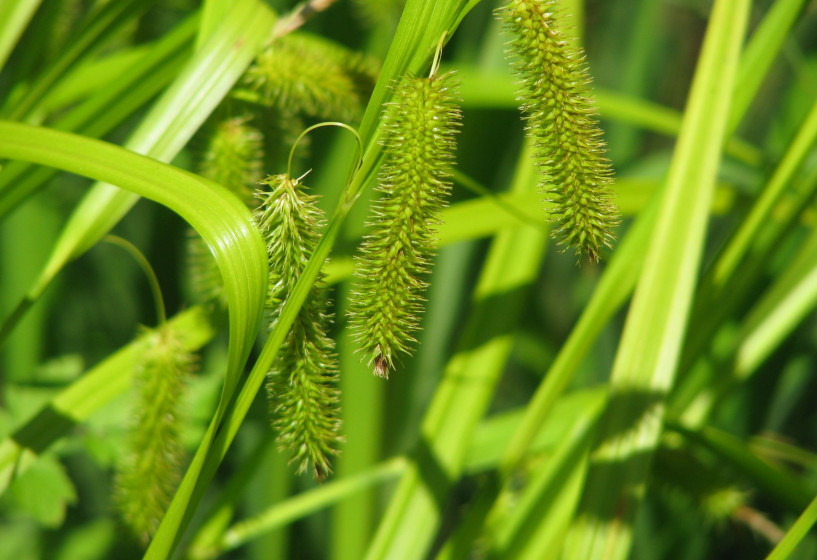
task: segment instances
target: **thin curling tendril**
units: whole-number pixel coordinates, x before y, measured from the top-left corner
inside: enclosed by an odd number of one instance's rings
[[[287,168],[287,177],[292,178],[292,165],[296,148],[302,139],[309,133],[319,128],[334,126],[347,130],[353,134],[357,142],[358,148],[358,156],[357,163],[355,167],[355,174],[359,170],[362,164],[363,152],[363,146],[361,137],[356,129],[342,122],[331,121],[318,123],[307,128],[298,136],[291,149],[289,154]],[[296,179],[296,185],[301,179]],[[300,177],[302,179],[308,172]]]

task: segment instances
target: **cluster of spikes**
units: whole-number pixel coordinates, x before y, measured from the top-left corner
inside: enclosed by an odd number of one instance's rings
[[[280,447],[289,450],[299,473],[310,469],[317,480],[325,478],[331,471],[330,457],[337,454],[342,437],[339,413],[338,365],[333,340],[327,335],[331,322],[327,290],[318,278],[294,321],[268,375],[267,390],[274,427]],[[317,245],[324,222],[323,215],[316,204],[316,197],[306,194],[301,180],[284,174],[269,177],[261,183],[270,189],[258,192],[260,202],[255,218],[267,238],[271,275],[271,282],[267,307],[270,314],[270,330],[274,327],[287,300]]]
[[[455,137],[460,125],[460,115],[450,73],[439,74],[436,62],[429,77],[405,76],[395,87],[392,101],[386,106],[383,122],[385,132],[384,157],[377,189],[382,195],[374,204],[373,217],[368,224],[370,231],[363,241],[356,259],[354,288],[350,298],[350,325],[376,376],[387,377],[399,355],[408,354],[423,311],[423,293],[428,285],[425,278],[429,271],[436,246],[436,226],[441,222],[440,213],[446,204],[451,185],[449,178],[454,159]]]
[[[553,235],[562,244],[574,248],[578,254],[597,261],[603,246],[611,247],[613,231],[620,221],[613,200],[611,166],[605,154],[605,146],[597,119],[597,110],[588,95],[590,80],[583,54],[578,47],[572,46],[559,27],[555,0],[512,0],[498,12],[511,35],[508,51],[522,88],[522,111],[527,124],[527,132],[534,144],[536,161],[543,176],[541,184],[551,206],[550,212],[554,226]]]
[[[439,73],[439,48],[428,78],[408,74],[396,82],[383,115],[383,158],[368,230],[355,258],[354,286],[350,297],[349,324],[373,373],[386,378],[403,357],[411,353],[423,312],[424,294],[436,246],[436,231],[451,188],[450,179],[461,115],[452,73]],[[532,137],[557,241],[596,261],[603,246],[610,246],[618,219],[612,192],[612,173],[597,120],[597,112],[589,96],[589,77],[581,51],[571,45],[559,29],[553,0],[511,0],[498,12],[512,35],[509,51],[523,88],[523,110],[528,135]],[[296,316],[268,376],[267,391],[279,445],[289,450],[299,472],[310,470],[319,480],[331,473],[331,460],[342,442],[339,412],[338,365],[333,341],[327,334],[331,324],[327,291],[319,278]],[[365,59],[352,57],[320,39],[302,33],[278,39],[248,72],[243,83],[261,96],[254,101],[278,111],[350,119],[360,112],[377,71]],[[257,193],[256,219],[267,239],[272,281],[268,301],[271,329],[275,324],[317,244],[325,221],[314,196],[307,195],[301,178],[294,179],[287,173],[262,180],[265,189]],[[223,184],[235,184],[235,192],[244,199],[248,162],[260,160],[260,136],[249,132],[214,148],[214,156],[205,162],[204,173]],[[232,122],[234,128],[248,127],[246,122]],[[230,139],[229,126],[220,136]]]

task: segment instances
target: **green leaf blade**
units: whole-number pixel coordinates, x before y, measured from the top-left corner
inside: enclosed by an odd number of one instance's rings
[[[613,369],[610,399],[592,458],[581,506],[566,546],[567,556],[573,558],[626,558],[630,547],[633,519],[643,493],[651,455],[660,434],[664,399],[673,382],[701,256],[710,200],[714,189],[716,172],[725,135],[729,105],[735,82],[738,59],[750,3],[744,0],[721,0],[715,4],[678,142],[669,174],[662,206]]]

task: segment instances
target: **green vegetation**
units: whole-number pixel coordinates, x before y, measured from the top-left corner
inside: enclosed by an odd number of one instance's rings
[[[817,287],[817,10],[805,0],[618,1],[532,0],[117,0],[6,0],[0,11],[0,559],[142,558],[591,559],[813,558],[817,552],[817,443],[814,406]]]

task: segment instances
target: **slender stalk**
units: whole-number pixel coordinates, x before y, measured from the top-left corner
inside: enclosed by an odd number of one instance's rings
[[[156,313],[157,325],[162,326],[166,321],[166,314],[164,301],[158,279],[150,263],[141,251],[133,244],[127,240],[118,236],[112,235],[107,235],[104,239],[105,242],[121,247],[134,258],[146,277],[152,294]]]

